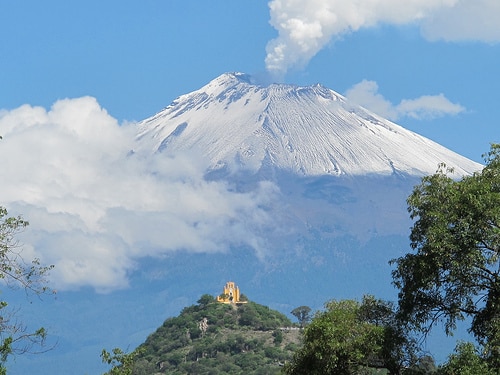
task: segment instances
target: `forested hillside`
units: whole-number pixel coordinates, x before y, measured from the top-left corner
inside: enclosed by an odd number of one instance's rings
[[[203,295],[196,304],[183,309],[179,316],[167,319],[136,351],[133,375],[170,374],[279,374],[285,361],[290,360],[298,347],[300,331],[286,316],[265,306],[249,301],[237,304],[219,304],[211,295]]]

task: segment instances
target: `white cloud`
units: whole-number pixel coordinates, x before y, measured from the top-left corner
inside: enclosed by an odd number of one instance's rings
[[[12,214],[21,214],[32,224],[22,237],[30,256],[34,254],[47,264],[56,265],[50,277],[58,289],[73,289],[88,285],[103,292],[127,286],[129,273],[133,271],[138,259],[145,256],[157,257],[179,249],[195,252],[225,251],[232,245],[252,246],[261,257],[265,254],[263,240],[256,235],[256,228],[267,225],[270,219],[264,209],[276,193],[275,185],[262,184],[253,191],[239,194],[222,182],[207,181],[202,177],[206,166],[200,157],[181,155],[174,156],[131,153],[135,132],[134,125],[121,125],[102,108],[93,97],[57,101],[49,111],[42,108],[25,105],[13,110],[0,112],[0,157],[4,162],[0,171],[0,205],[6,206]]]
[[[397,110],[391,102],[385,99],[382,95],[378,93],[378,84],[374,81],[363,80],[363,81],[355,85],[345,92],[345,96],[354,102],[376,113],[385,118],[392,120],[396,120],[398,116]]]
[[[401,101],[397,108],[397,112],[404,116],[411,117],[417,119],[430,119],[450,115],[456,115],[465,111],[465,108],[459,104],[453,103],[442,94],[436,95],[425,95],[415,99],[406,99]]]
[[[266,66],[268,71],[277,76],[284,76],[289,68],[296,67],[300,68],[306,65],[310,59],[329,43],[348,33],[382,24],[401,25],[414,24],[421,28],[423,36],[430,40],[443,39],[451,41],[472,40],[491,42],[500,42],[500,24],[497,20],[500,15],[500,2],[493,0],[360,0],[353,1],[337,0],[310,0],[306,1],[288,0],[273,0],[269,2],[271,24],[278,32],[278,37],[267,44]]]
[[[459,104],[453,103],[442,94],[436,95],[425,95],[415,99],[404,99],[399,104],[395,105],[378,93],[378,86],[376,82],[367,80],[363,80],[345,92],[345,96],[354,102],[385,118],[395,121],[403,117],[409,117],[417,119],[431,119],[449,115],[456,115],[467,110]]]
[[[440,9],[422,21],[421,28],[423,36],[429,40],[462,41],[479,41],[491,43],[500,42],[500,23],[498,22],[500,15],[500,2],[497,0],[464,0],[457,1],[454,7]]]

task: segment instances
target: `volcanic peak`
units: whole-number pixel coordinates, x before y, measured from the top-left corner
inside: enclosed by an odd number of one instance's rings
[[[194,92],[179,97],[161,112],[139,124],[138,139],[145,147],[157,151],[196,151],[209,160],[213,168],[224,167],[231,170],[247,170],[254,174],[270,166],[296,174],[309,176],[328,175],[407,174],[419,176],[434,173],[438,165],[443,162],[454,168],[459,175],[469,174],[480,169],[481,165],[463,157],[430,140],[408,130],[348,101],[345,97],[321,85],[299,86],[284,84],[258,85],[252,77],[243,73],[225,73]]]

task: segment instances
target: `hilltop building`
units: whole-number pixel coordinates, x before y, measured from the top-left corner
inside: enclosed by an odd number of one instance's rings
[[[228,282],[227,282],[223,289],[223,293],[218,296],[217,297],[217,302],[229,304],[230,303],[245,303],[248,301],[242,301],[240,291],[238,286],[236,286],[234,282],[230,281]]]

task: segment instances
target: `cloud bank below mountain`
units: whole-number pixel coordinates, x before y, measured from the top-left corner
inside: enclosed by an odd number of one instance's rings
[[[161,257],[173,251],[208,252],[226,251],[232,245],[253,247],[260,257],[264,251],[263,240],[256,234],[259,227],[268,225],[271,220],[263,207],[272,199],[277,189],[270,183],[263,183],[249,193],[239,193],[223,182],[206,181],[203,176],[206,166],[202,158],[195,155],[140,154],[132,152],[135,130],[132,124],[120,124],[103,109],[93,97],[57,101],[48,112],[44,108],[25,105],[9,111],[0,111],[0,132],[4,138],[0,144],[0,157],[4,162],[1,171],[0,204],[6,206],[12,215],[22,214],[32,225],[22,234],[25,258],[39,257],[43,263],[56,265],[50,277],[57,289],[65,290],[88,286],[104,292],[127,287],[129,274],[135,270],[137,260],[143,257]]]
[[[370,223],[360,224],[358,216],[344,215],[357,207],[366,211],[365,205],[350,197],[353,187],[329,185],[296,186],[293,202],[287,200],[292,186],[288,183],[252,180],[249,185],[237,179],[233,182],[205,178],[212,161],[235,161],[218,158],[210,160],[208,150],[184,139],[183,148],[152,152],[158,148],[141,146],[137,139],[139,124],[121,124],[104,110],[93,97],[58,100],[50,109],[26,105],[10,110],[0,110],[0,156],[4,162],[0,171],[0,205],[7,207],[11,215],[22,215],[32,224],[22,235],[25,259],[37,257],[45,264],[56,265],[50,279],[58,290],[73,290],[86,286],[102,292],[126,288],[141,259],[166,257],[176,251],[199,253],[225,252],[239,248],[253,249],[257,259],[266,260],[293,246],[283,244],[287,235],[302,235],[315,226],[331,227],[331,232],[354,235],[371,230]],[[368,115],[365,126],[359,127],[359,116],[349,125],[346,119],[353,115],[351,106],[339,112],[338,98],[327,89],[318,86],[306,88],[289,87],[294,93],[272,111],[274,119],[261,124],[252,122],[263,116],[258,110],[267,96],[246,81],[239,75],[225,74],[205,86],[215,96],[207,103],[208,94],[199,91],[180,97],[170,109],[175,112],[171,124],[179,133],[179,123],[189,123],[188,131],[199,135],[199,142],[215,151],[228,150],[247,157],[260,153],[260,141],[266,141],[261,150],[271,148],[276,164],[279,154],[276,141],[288,139],[281,156],[294,155],[293,166],[304,157],[304,163],[312,164],[310,148],[324,142],[323,138],[308,137],[316,133],[319,123],[310,123],[311,132],[302,127],[306,121],[288,119],[288,114],[309,108],[310,113],[302,114],[303,118],[325,119],[325,108],[330,108],[330,130],[343,127],[349,152],[354,160],[365,155],[369,148],[354,144],[366,137],[364,145],[373,144],[374,134],[389,134],[388,143],[404,130],[390,132],[383,126],[369,131],[375,119]],[[145,121],[152,134],[149,140],[166,145],[160,134],[169,116],[162,112]],[[384,153],[381,162],[391,177],[401,154],[388,161]],[[239,137],[252,126],[257,126],[256,137],[245,144]],[[377,97],[377,87],[367,82],[356,90]],[[383,206],[383,194],[374,198],[374,188],[369,188],[375,209]],[[322,158],[331,165],[333,156],[343,158],[338,148]],[[418,101],[405,105],[417,113],[423,109]],[[366,169],[375,158],[369,158],[370,163],[361,163],[366,173],[376,173],[377,169]],[[293,105],[291,99],[303,96],[305,101]],[[243,108],[254,116],[242,120]],[[193,107],[192,96],[203,101]],[[278,85],[272,90],[283,93],[285,88]],[[237,188],[237,183],[245,184],[244,193]],[[284,126],[297,126],[291,134]],[[430,162],[425,157],[418,159],[427,166]],[[332,222],[337,218],[343,222],[340,226]],[[328,99],[332,107],[323,107]],[[469,161],[459,156],[460,163]],[[351,134],[346,130],[352,128],[356,130]],[[369,195],[363,190],[361,196]]]

